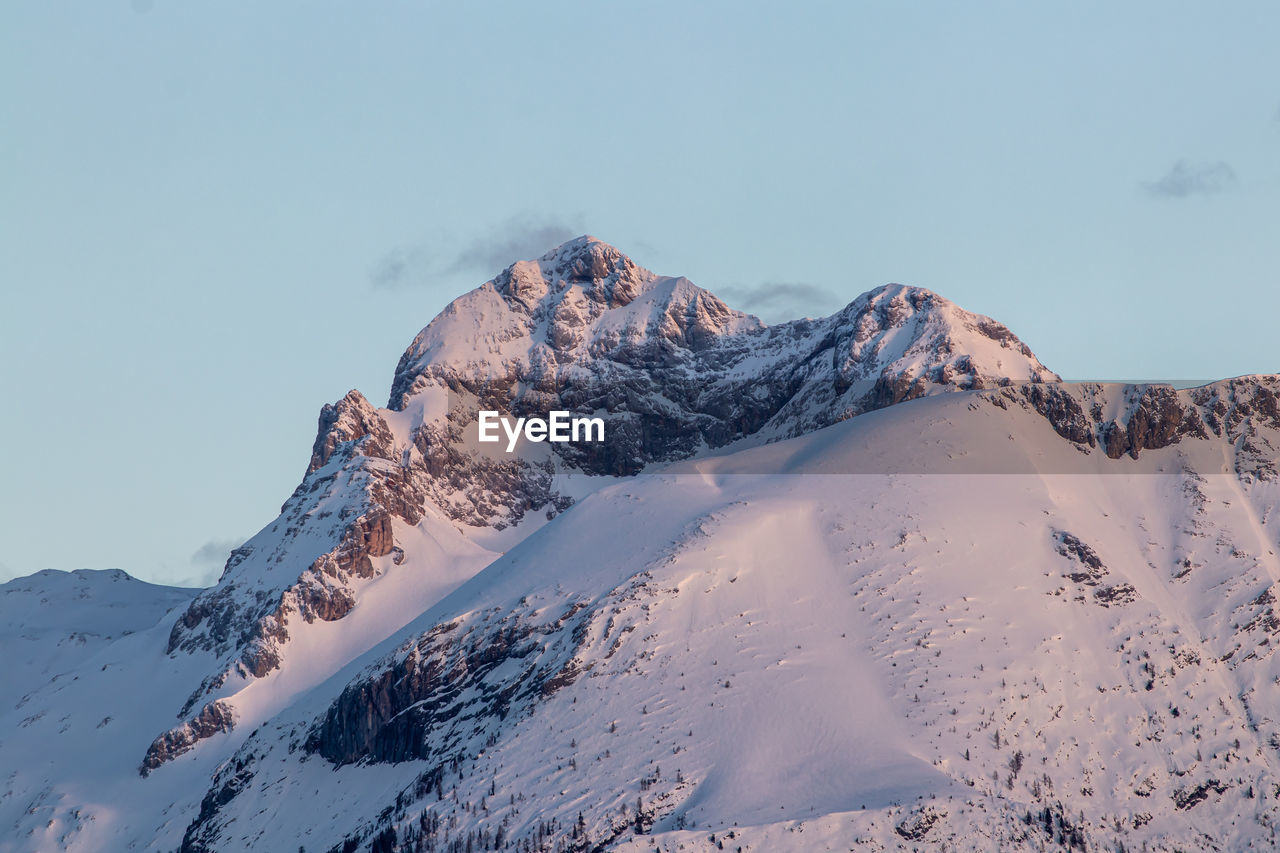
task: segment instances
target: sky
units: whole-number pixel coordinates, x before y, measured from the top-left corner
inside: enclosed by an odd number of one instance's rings
[[[770,321],[827,314],[886,281],[923,286],[1009,325],[1051,369],[1070,379],[1202,380],[1278,370],[1274,325],[1280,306],[1280,84],[1275,56],[1280,7],[1273,3],[961,3],[840,2],[180,3],[164,0],[85,3],[16,0],[0,5],[0,294],[0,581],[46,568],[121,568],[148,581],[211,584],[231,548],[270,522],[305,472],[320,407],[356,387],[382,405],[401,351],[448,301],[521,259],[583,232],[603,238],[657,273],[686,277]]]

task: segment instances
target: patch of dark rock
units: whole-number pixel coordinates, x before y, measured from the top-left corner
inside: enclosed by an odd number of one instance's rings
[[[230,731],[235,725],[233,708],[225,701],[217,700],[207,704],[195,718],[161,735],[154,740],[147,751],[139,771],[141,775],[146,776],[166,762],[191,750],[199,741],[217,734]]]
[[[1139,597],[1135,588],[1127,583],[1102,587],[1094,592],[1095,600],[1103,606],[1122,605],[1131,603]]]
[[[1190,788],[1180,789],[1173,794],[1173,800],[1176,808],[1180,810],[1189,810],[1208,798],[1211,793],[1220,795],[1230,787],[1215,780],[1208,780]]]
[[[921,841],[944,815],[930,808],[926,808],[920,812],[911,814],[895,826],[895,832],[901,837],[910,841]]]
[[[1082,565],[1082,570],[1065,575],[1074,582],[1093,586],[1098,584],[1108,573],[1106,567],[1093,549],[1070,532],[1055,530],[1054,535],[1058,543],[1056,550],[1060,554]]]

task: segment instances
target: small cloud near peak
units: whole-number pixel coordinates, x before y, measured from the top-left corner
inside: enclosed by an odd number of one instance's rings
[[[755,285],[743,286],[727,286],[719,289],[718,295],[732,307],[758,315],[768,322],[786,321],[801,316],[822,316],[840,308],[842,303],[839,296],[827,288],[803,282],[766,282]]]
[[[1237,183],[1236,174],[1230,165],[1223,161],[1192,161],[1181,159],[1174,163],[1167,173],[1157,181],[1140,183],[1142,187],[1149,195],[1168,198],[1184,198],[1195,195],[1215,194],[1231,188]]]
[[[461,248],[446,248],[447,240],[437,239],[414,246],[394,248],[378,260],[370,274],[370,284],[376,289],[393,289],[429,285],[436,280],[460,277],[476,278],[475,283],[495,275],[515,261],[537,259],[558,246],[581,235],[583,231],[577,222],[522,214],[511,217],[484,233],[460,242]]]

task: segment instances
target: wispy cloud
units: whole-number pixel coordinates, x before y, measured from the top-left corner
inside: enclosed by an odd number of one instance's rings
[[[749,286],[728,286],[720,288],[718,294],[732,306],[760,316],[768,322],[777,322],[793,319],[799,316],[821,316],[838,309],[842,304],[838,295],[824,287],[800,282],[768,282]]]
[[[1152,196],[1171,198],[1184,198],[1194,195],[1215,194],[1231,188],[1237,183],[1236,174],[1230,165],[1223,161],[1198,161],[1178,160],[1163,177],[1156,181],[1141,183],[1142,188]]]
[[[582,233],[581,224],[575,221],[540,217],[528,214],[514,216],[483,233],[463,241],[459,247],[442,238],[407,247],[397,247],[379,259],[370,275],[370,283],[374,288],[387,289],[427,285],[438,279],[452,279],[460,276],[491,277],[515,261],[538,257],[560,244]]]
[[[220,576],[224,565],[232,550],[242,545],[245,539],[221,539],[207,541],[191,555],[190,562],[194,570],[192,574],[181,581],[178,585],[192,587],[209,587],[216,583]]]
[[[425,283],[425,277],[430,271],[432,266],[430,257],[420,248],[403,248],[397,247],[378,260],[370,274],[370,282],[373,287],[380,289],[393,289],[418,283]]]
[[[484,236],[475,240],[458,252],[446,269],[446,273],[477,272],[496,273],[515,261],[538,257],[579,234],[578,230],[566,223],[541,221],[528,217],[514,217]]]
[[[199,547],[192,555],[191,562],[198,566],[214,564],[220,567],[226,561],[231,551],[243,543],[244,539],[228,539],[224,540],[212,540]]]

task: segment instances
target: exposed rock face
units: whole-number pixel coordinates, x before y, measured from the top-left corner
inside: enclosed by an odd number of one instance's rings
[[[420,799],[467,760],[466,745],[486,735],[496,739],[505,726],[531,712],[532,708],[593,671],[598,661],[612,658],[635,626],[623,624],[620,614],[644,612],[657,590],[649,573],[641,573],[617,589],[594,601],[583,599],[546,609],[527,602],[512,610],[488,609],[442,623],[369,668],[343,690],[295,745],[337,767],[353,764],[395,764],[411,761],[426,762],[414,795]],[[183,851],[204,851],[204,840],[218,837],[221,808],[250,786],[255,768],[252,740],[218,773],[197,817],[187,829]]]
[[[1073,396],[1070,390],[1060,386],[1044,385],[1031,385],[1020,388],[1023,398],[1037,411],[1046,418],[1061,436],[1069,441],[1094,447],[1097,443],[1096,426],[1101,417],[1100,409],[1095,409],[1091,416],[1086,413],[1080,401]]]
[[[1149,386],[1141,390],[1135,399],[1131,400],[1126,422],[1117,420],[1107,425],[1103,433],[1103,445],[1108,456],[1116,460],[1126,454],[1136,459],[1143,449],[1156,449],[1171,445],[1184,435],[1203,435],[1199,418],[1184,408],[1176,392],[1169,386]]]
[[[497,408],[519,416],[544,414],[551,409],[610,414],[604,443],[553,448],[565,463],[591,474],[628,475],[654,462],[675,460],[755,434],[774,439],[802,434],[857,414],[940,391],[991,387],[1017,381],[1058,381],[1009,330],[991,319],[967,313],[928,290],[892,285],[872,291],[831,317],[766,327],[683,279],[662,278],[642,269],[608,245],[581,237],[536,262],[517,263],[491,282],[456,301],[421,332],[399,362],[389,404],[394,411],[412,410],[418,399],[444,390],[476,401],[469,410],[450,410],[447,425],[425,419],[415,435],[416,448],[428,459],[441,459],[437,476],[459,467],[438,449],[455,440],[448,430],[462,427],[478,408]],[[460,517],[469,524],[493,523],[477,509]]]
[[[192,749],[198,741],[213,735],[230,731],[234,727],[235,717],[232,707],[227,702],[215,701],[206,705],[196,717],[160,736],[149,747],[140,768],[140,773],[145,776],[166,762]]]
[[[945,813],[931,808],[925,808],[918,811],[914,811],[906,818],[895,826],[895,832],[904,839],[908,841],[919,841],[925,838],[931,829],[941,818],[945,817]]]
[[[618,615],[657,593],[648,574],[642,573],[598,601],[573,601],[548,613],[526,604],[510,612],[490,610],[438,625],[348,685],[309,732],[303,748],[338,766],[354,763],[396,763],[415,759],[441,763],[451,760],[462,742],[519,715],[592,671],[596,664],[587,661],[594,655],[609,660],[633,627],[619,624]]]
[[[1079,564],[1080,568],[1067,574],[1068,578],[1074,582],[1093,586],[1097,585],[1108,573],[1106,568],[1094,550],[1074,535],[1065,531],[1056,531],[1055,536],[1058,543],[1056,550],[1061,555]]]
[[[463,738],[487,723],[505,718],[515,706],[537,697],[567,665],[573,654],[572,631],[559,633],[578,611],[574,607],[550,625],[533,626],[515,615],[460,631],[456,625],[443,625],[423,637],[405,657],[372,678],[350,685],[328,710],[307,741],[306,748],[339,766],[360,761],[392,763],[414,759],[441,761],[452,755]],[[494,672],[507,663],[502,674]]]
[[[206,845],[196,830],[216,814],[220,808],[233,800],[253,779],[252,769],[248,766],[254,756],[240,756],[236,757],[220,776],[219,784],[208,791],[201,801],[199,813],[184,835],[183,842],[177,853],[207,853],[211,848]]]
[[[270,530],[276,533],[271,551],[259,552],[254,541],[232,553],[219,584],[196,598],[177,621],[170,634],[167,652],[211,652],[224,662],[202,683],[179,712],[183,715],[227,685],[267,675],[280,666],[282,646],[289,640],[289,621],[337,621],[354,608],[358,583],[375,575],[374,559],[394,553],[393,518],[412,526],[420,520],[427,500],[423,473],[392,462],[393,439],[387,424],[358,392],[352,391],[335,406],[325,406],[307,477],[282,508],[282,516]],[[190,733],[196,740],[216,732],[209,726],[196,726]],[[308,546],[315,556],[291,577],[287,567],[307,559]],[[180,753],[161,749],[153,755],[158,762]]]
[[[389,460],[393,444],[393,437],[386,423],[377,412],[358,391],[352,390],[335,405],[325,405],[320,414],[317,434],[307,471],[307,475],[324,466],[341,445],[368,438],[363,447],[365,455]]]
[[[1228,437],[1239,444],[1236,459],[1236,474],[1272,481],[1280,475],[1277,466],[1280,450],[1268,436],[1266,427],[1280,427],[1280,378],[1273,375],[1241,377],[1207,385],[1184,392],[1186,398],[1196,409],[1207,431],[1218,437]]]
[[[1280,390],[1280,380],[1273,376],[1238,377],[1179,392],[1168,385],[1107,386],[1094,383],[1025,384],[988,394],[985,398],[1002,407],[1011,403],[1033,409],[1046,418],[1060,436],[1081,446],[1098,447],[1111,459],[1139,458],[1144,451],[1159,449],[1195,439],[1226,438],[1237,444],[1236,473],[1266,480],[1277,477],[1276,461],[1280,449],[1273,446],[1267,432],[1280,426],[1277,394]],[[1118,413],[1108,419],[1103,412],[1117,409]]]

